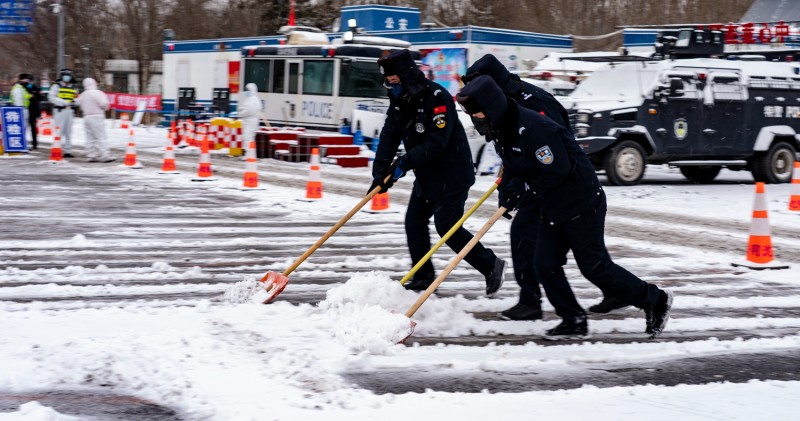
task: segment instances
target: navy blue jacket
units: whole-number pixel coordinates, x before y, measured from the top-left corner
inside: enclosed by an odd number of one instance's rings
[[[504,166],[504,179],[520,177],[530,186],[531,194],[539,200],[544,221],[553,224],[561,223],[595,207],[601,192],[601,186],[591,162],[568,131],[550,119],[536,112],[524,108],[509,99],[505,115],[503,131],[498,142],[500,155]]]
[[[464,129],[458,118],[454,100],[446,89],[432,81],[423,78],[417,82],[424,88],[418,93],[408,98],[391,98],[373,166],[373,177],[385,175],[402,141],[407,152],[404,163],[404,169],[414,170],[416,179],[413,187],[416,194],[433,201],[442,196],[465,192],[475,182],[474,169],[471,152]]]

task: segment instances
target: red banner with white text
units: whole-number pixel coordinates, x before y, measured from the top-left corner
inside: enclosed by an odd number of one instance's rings
[[[146,103],[145,111],[159,111],[162,109],[161,102],[161,95],[143,95],[107,92],[106,93],[111,109],[119,111],[136,111],[139,103],[143,101]]]

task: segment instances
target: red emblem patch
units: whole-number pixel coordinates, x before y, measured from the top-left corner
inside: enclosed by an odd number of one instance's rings
[[[445,113],[447,109],[446,106],[442,105],[442,106],[435,107],[433,110],[433,113],[436,114]]]

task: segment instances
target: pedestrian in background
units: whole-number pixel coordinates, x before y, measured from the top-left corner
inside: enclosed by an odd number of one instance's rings
[[[86,143],[85,145],[88,162],[111,162],[115,160],[109,153],[105,123],[105,114],[109,109],[109,102],[105,93],[98,89],[97,82],[92,78],[85,78],[82,83],[84,90],[76,100],[80,107],[82,112],[86,137]]]
[[[263,111],[263,106],[262,102],[258,96],[258,89],[256,84],[252,83],[248,83],[245,88],[245,99],[239,103],[237,113],[238,117],[242,120],[242,129],[245,142],[255,141],[255,134],[258,130],[260,126],[260,122]],[[246,148],[250,143],[245,143]]]
[[[64,68],[60,72],[59,79],[51,85],[48,91],[48,100],[53,104],[54,122],[56,126],[60,130],[59,134],[63,143],[62,148],[64,157],[69,158],[74,157],[71,152],[71,134],[74,117],[75,100],[78,95],[78,91],[74,86],[73,75],[71,69]]]
[[[386,119],[381,132],[372,171],[373,181],[369,191],[380,185],[382,193],[408,171],[413,170],[416,176],[405,216],[405,226],[412,265],[416,265],[431,249],[429,223],[432,216],[438,234],[443,237],[463,215],[464,207],[470,188],[475,181],[473,161],[465,132],[458,118],[453,97],[441,85],[428,80],[417,66],[410,52],[404,49],[395,51],[377,61],[390,99]],[[493,251],[477,243],[464,259],[486,278],[486,296],[493,296],[502,285],[506,262],[495,255]],[[405,286],[408,290],[426,290],[436,278],[433,265],[429,259]],[[461,226],[446,243],[456,253],[460,252],[474,236]],[[407,154],[393,162],[402,141]],[[383,181],[390,174],[389,182]]]
[[[40,87],[36,84],[35,80],[32,76],[30,83],[25,86],[31,96],[29,106],[28,121],[31,129],[32,139],[32,149],[38,149],[38,133],[37,122],[42,111],[41,109],[42,95]]]
[[[520,106],[512,99],[507,97],[489,76],[479,76],[466,85],[458,95],[457,99],[484,134],[498,145],[504,168],[503,178],[508,177],[500,206],[510,210],[516,209],[523,195],[529,192],[538,200],[541,208],[533,263],[536,275],[562,322],[545,333],[544,340],[581,339],[589,337],[586,313],[578,302],[567,280],[563,267],[567,261],[567,253],[571,250],[582,275],[608,295],[644,310],[646,318],[646,334],[651,338],[659,337],[667,323],[672,305],[672,294],[642,280],[612,261],[604,242],[604,224],[607,208],[606,197],[591,163],[572,135],[566,129],[545,116]]]
[[[22,73],[18,75],[18,80],[11,88],[10,94],[12,105],[19,107],[23,107],[24,117],[23,116],[25,122],[29,121],[30,114],[29,109],[32,97],[28,87],[32,83],[33,75],[26,73]],[[27,137],[24,134],[23,132],[23,137]],[[35,128],[34,130],[34,137],[35,135]]]

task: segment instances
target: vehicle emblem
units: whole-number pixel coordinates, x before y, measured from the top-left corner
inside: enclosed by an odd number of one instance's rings
[[[415,127],[417,132],[419,133],[423,133],[425,130],[425,128],[423,124],[421,123],[416,123]]]
[[[549,147],[550,146],[543,146],[536,151],[536,156],[539,161],[546,165],[552,164],[554,157]]]
[[[688,133],[688,121],[684,118],[679,118],[674,121],[674,134],[677,139],[681,140],[685,139]]]

